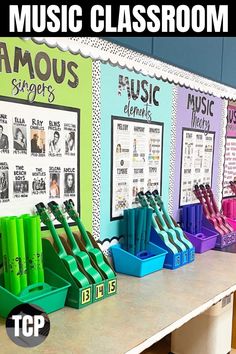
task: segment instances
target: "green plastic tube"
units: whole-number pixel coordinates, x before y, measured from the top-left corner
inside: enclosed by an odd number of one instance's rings
[[[37,214],[36,216],[34,216],[36,220],[37,239],[37,254],[38,272],[38,281],[40,282],[44,282],[44,277],[43,260],[42,242],[41,233],[41,229],[40,218]]]
[[[16,219],[15,217],[11,217],[9,218],[4,220],[6,233],[8,258],[9,270],[9,275],[10,287],[11,291],[14,295],[18,295],[21,291],[20,273],[19,262],[18,247],[17,236]]]
[[[20,218],[16,218],[17,237],[18,245],[19,266],[20,271],[20,275],[21,291],[25,289],[27,286],[27,267],[26,262],[25,243],[24,229],[23,218],[18,217]]]
[[[0,220],[0,268],[3,262],[3,258],[2,247],[2,239],[1,232],[2,234],[1,229],[1,217]]]
[[[10,285],[9,270],[8,256],[6,255],[8,254],[7,249],[7,243],[5,222],[4,221],[5,218],[1,218],[0,220],[1,234],[2,246],[3,264],[4,285],[4,286],[6,290],[11,291]]]
[[[29,216],[24,216],[23,218],[26,243],[26,248],[27,270],[27,275],[28,285],[34,284],[38,282],[38,274],[37,253],[37,234],[36,223],[36,219],[33,215],[33,217]]]

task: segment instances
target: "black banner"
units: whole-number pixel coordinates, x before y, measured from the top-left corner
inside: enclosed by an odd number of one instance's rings
[[[195,3],[190,1],[186,2],[177,1],[173,2],[160,1],[146,2],[122,1],[118,4],[116,3],[100,1],[99,3],[87,0],[86,4],[78,1],[53,4],[29,4],[29,2],[18,4],[2,2],[1,9],[0,34],[6,36],[100,36],[231,36],[236,35],[236,26],[234,26],[234,9],[232,4],[222,2],[218,5],[214,2],[210,1],[206,3],[202,1]]]

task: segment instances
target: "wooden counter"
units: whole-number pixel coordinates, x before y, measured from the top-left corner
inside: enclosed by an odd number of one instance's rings
[[[30,353],[67,354],[104,354],[139,353],[159,340],[172,331],[207,309],[227,295],[236,291],[236,254],[211,251],[202,255],[197,255],[195,262],[174,271],[164,270],[142,278],[137,278],[120,275],[118,285],[119,294],[115,296],[80,310],[67,308],[50,315],[51,323],[51,332],[46,342],[36,349],[30,349]],[[8,338],[5,333],[4,321],[0,325],[0,354],[27,353],[29,349],[17,348]]]

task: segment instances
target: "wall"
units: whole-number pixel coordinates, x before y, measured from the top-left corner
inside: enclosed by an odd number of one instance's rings
[[[235,65],[236,53],[236,37],[227,38],[225,37],[206,37],[204,38],[198,37],[117,37],[107,37],[106,39],[129,48],[143,53],[181,68],[233,87],[236,88],[236,69]]]
[[[170,137],[171,126],[173,85],[159,80],[148,78],[140,74],[106,64],[102,64],[101,67],[101,167],[101,192],[100,239],[103,240],[109,238],[120,236],[123,234],[123,224],[116,218],[110,216],[112,201],[113,199],[113,206],[119,200],[129,200],[128,207],[132,207],[127,193],[122,191],[124,185],[131,190],[134,185],[138,186],[139,192],[143,186],[145,192],[151,187],[146,184],[147,180],[144,172],[133,174],[135,168],[146,166],[146,168],[156,167],[159,172],[159,164],[148,158],[149,155],[147,151],[149,141],[147,142],[136,133],[137,141],[137,152],[140,159],[140,152],[144,153],[144,160],[134,162],[134,155],[132,161],[128,160],[129,154],[133,147],[125,137],[125,132],[121,145],[125,148],[120,154],[113,156],[112,151],[113,141],[111,141],[112,115],[125,120],[126,124],[130,124],[130,121],[142,122],[146,123],[145,137],[148,137],[149,124],[147,122],[149,115],[147,116],[140,113],[144,107],[147,107],[142,98],[142,94],[145,94],[141,86],[140,92],[137,96],[128,98],[129,87],[134,81],[135,93],[140,91],[136,89],[138,81],[144,80],[147,84],[145,87],[154,87],[158,84],[158,93],[154,96],[159,100],[156,105],[149,100],[148,107],[148,111],[153,123],[163,123],[163,147],[158,149],[162,151],[161,163],[162,177],[161,186],[157,185],[154,189],[158,189],[161,193],[164,202],[168,204],[168,196],[170,165],[169,163],[170,149]],[[115,171],[123,167],[128,170],[128,174],[123,177],[119,175],[112,181],[119,181],[119,190],[110,198],[113,191],[111,184],[111,161],[113,161]],[[129,80],[129,84],[121,86],[119,76],[125,77]],[[149,178],[152,176],[152,182],[158,182],[154,176],[149,174]],[[137,111],[134,107],[139,108],[139,113]],[[126,110],[130,102],[129,110]],[[157,139],[157,134],[155,133],[155,139]],[[129,173],[132,177],[130,180]],[[123,162],[122,166],[119,162]]]
[[[30,154],[30,135],[31,119],[41,122],[42,128],[45,124],[45,129],[48,134],[45,121],[50,117],[53,126],[57,126],[56,122],[60,120],[59,115],[59,108],[63,111],[60,116],[64,117],[66,109],[72,109],[79,110],[80,149],[79,154],[80,199],[81,217],[88,230],[92,230],[92,213],[87,211],[92,211],[92,148],[91,144],[92,136],[92,60],[73,55],[67,52],[63,52],[56,48],[50,48],[43,44],[39,46],[31,41],[25,41],[19,38],[6,38],[0,37],[1,58],[0,69],[0,116],[7,116],[6,130],[10,133],[10,127],[16,120],[26,126],[25,131],[26,140],[25,159],[23,154],[19,155],[13,153],[13,143],[11,138],[8,149],[1,149],[0,161],[11,164],[11,175],[9,170],[9,182],[12,175],[17,176],[14,156],[19,157],[25,174],[28,178],[28,185],[32,186],[33,178],[31,168],[44,167],[48,182],[50,167],[66,167],[70,158],[67,154],[62,166],[61,158],[65,158],[64,147],[60,148],[63,154],[56,156],[48,154],[34,155]],[[24,196],[19,195],[18,199],[14,199],[13,183],[9,183],[9,199],[0,197],[5,200],[4,210],[2,205],[1,216],[9,215],[10,210],[15,215],[32,212],[36,203],[42,202],[46,203],[50,200],[49,185],[47,183],[46,194],[33,194],[30,186]],[[62,74],[55,76],[52,62],[67,68],[71,65],[78,69],[72,78],[66,69],[64,79]],[[59,179],[60,191],[55,197],[62,197],[63,181],[62,173]],[[18,103],[13,112],[10,103],[14,99]],[[45,111],[45,105],[51,109],[58,109],[56,113]],[[69,86],[69,80],[75,78],[77,85]],[[48,149],[48,138],[47,134],[43,145]],[[61,138],[65,134],[61,128]],[[25,58],[29,58],[23,65]],[[18,107],[21,102],[21,108]]]

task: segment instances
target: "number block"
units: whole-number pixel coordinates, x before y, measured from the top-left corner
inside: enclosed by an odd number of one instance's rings
[[[93,292],[93,302],[95,302],[100,301],[106,297],[105,290],[105,281],[102,282],[93,284],[92,286]]]
[[[93,291],[92,286],[88,286],[90,287],[82,288],[80,289],[79,294],[79,304],[78,308],[81,308],[86,306],[92,303],[93,301]]]
[[[114,278],[108,279],[106,282],[106,296],[111,296],[116,294],[117,292],[117,279],[115,276]]]

